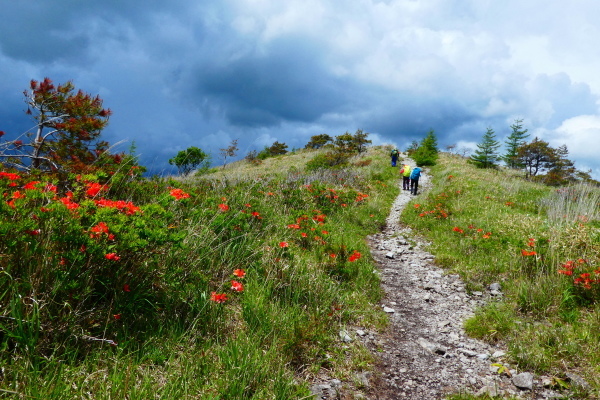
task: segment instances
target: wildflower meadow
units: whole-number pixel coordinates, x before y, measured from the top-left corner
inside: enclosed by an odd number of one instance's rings
[[[386,167],[386,149],[371,148],[345,168],[308,172],[296,167],[292,170],[238,162],[253,173],[243,178],[235,163],[203,178],[144,178],[134,173],[72,175],[66,180],[54,181],[47,175],[33,176],[9,170],[0,171],[0,216],[0,342],[1,346],[0,397],[59,399],[87,398],[240,399],[290,399],[308,396],[307,379],[324,366],[341,379],[354,370],[366,369],[372,360],[358,344],[341,348],[335,336],[347,324],[384,327],[386,317],[375,307],[381,296],[378,277],[364,239],[383,225],[390,203],[398,192],[395,172]],[[317,151],[286,155],[288,159],[313,157]]]
[[[436,262],[450,272],[461,274],[471,292],[486,292],[487,286],[493,283],[500,283],[504,295],[492,300],[465,324],[467,332],[476,337],[508,345],[511,368],[536,371],[568,386],[567,373],[583,376],[590,385],[590,391],[578,394],[583,398],[596,398],[600,384],[600,335],[600,201],[600,188],[582,184],[556,188],[526,181],[519,172],[506,169],[477,169],[468,164],[463,157],[442,153],[439,164],[431,169],[434,189],[416,199],[403,211],[402,220],[431,242],[430,250],[436,257]]]

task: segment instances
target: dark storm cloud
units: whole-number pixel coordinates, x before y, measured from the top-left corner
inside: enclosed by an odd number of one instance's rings
[[[241,153],[279,140],[300,148],[315,134],[335,135],[361,128],[373,134],[376,143],[407,144],[434,128],[441,146],[461,142],[475,146],[488,126],[495,130],[500,141],[510,132],[510,124],[518,117],[531,132],[558,144],[566,137],[573,159],[583,158],[579,164],[600,169],[596,155],[590,155],[587,144],[600,134],[598,98],[600,79],[594,66],[600,61],[594,39],[600,32],[596,22],[600,9],[593,0],[582,0],[574,4],[508,0],[502,4],[467,0],[403,0],[344,2],[337,0],[258,0],[150,0],[142,2],[131,0],[82,1],[0,0],[0,129],[13,136],[25,132],[33,124],[23,113],[22,93],[30,79],[49,77],[59,84],[72,79],[78,89],[101,96],[114,113],[103,137],[113,143],[124,141],[122,151],[134,140],[145,163],[155,171],[168,167],[168,159],[189,146],[199,146],[215,155],[233,139],[239,139]]]
[[[279,39],[270,44],[263,54],[249,54],[225,64],[203,65],[198,69],[198,97],[206,97],[214,104],[219,104],[232,124],[239,126],[268,126],[275,125],[283,121],[304,122],[313,122],[324,114],[342,109],[352,100],[352,94],[360,95],[359,86],[354,82],[333,75],[323,64],[323,49],[301,37]]]

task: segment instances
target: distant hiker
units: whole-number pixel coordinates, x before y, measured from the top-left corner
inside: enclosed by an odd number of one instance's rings
[[[400,171],[401,176],[402,174],[403,184],[403,190],[410,190],[410,181],[411,167],[408,165],[406,163]]]
[[[399,150],[396,148],[394,148],[391,152],[390,154],[391,158],[391,166],[394,167],[395,167],[399,156]]]
[[[417,193],[418,187],[418,183],[420,176],[421,172],[421,168],[417,167],[415,167],[410,174],[410,188],[411,194],[416,195]]]

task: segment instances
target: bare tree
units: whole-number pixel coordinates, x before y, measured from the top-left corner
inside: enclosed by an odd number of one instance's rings
[[[220,150],[220,154],[223,159],[223,169],[225,168],[226,164],[227,158],[235,157],[239,149],[238,146],[238,139],[233,139],[235,140],[232,140],[229,146],[225,148],[221,148]]]

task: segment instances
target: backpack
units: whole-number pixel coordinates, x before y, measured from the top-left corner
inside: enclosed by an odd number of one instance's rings
[[[392,156],[397,156],[399,153],[400,152],[396,149],[393,149],[391,152],[391,156],[394,157]]]
[[[421,171],[421,169],[417,167],[413,169],[410,176],[410,179],[416,180],[419,179]]]
[[[409,165],[404,165],[403,172],[404,173],[402,173],[404,177],[409,177],[410,175],[411,169]]]

